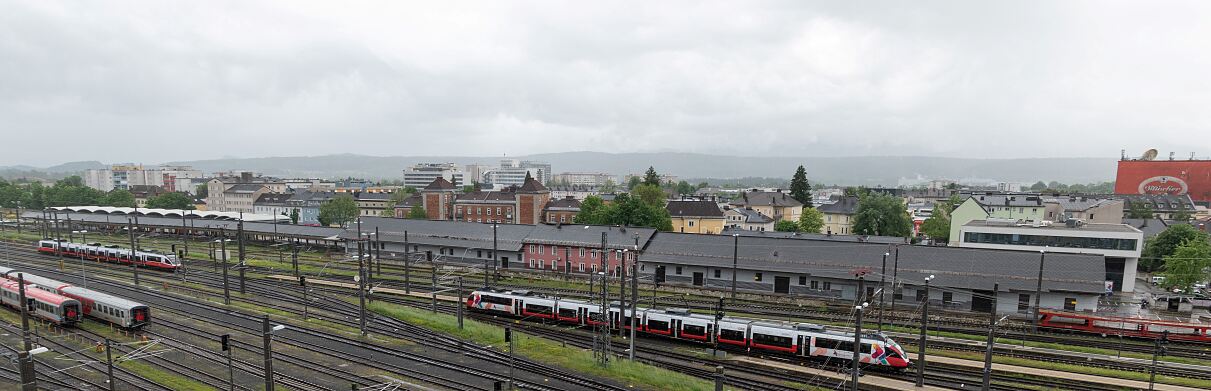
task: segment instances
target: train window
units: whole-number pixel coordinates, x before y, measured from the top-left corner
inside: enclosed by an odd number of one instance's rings
[[[868,354],[873,352],[873,349],[871,344],[867,343],[862,343],[861,345],[861,349],[862,349],[861,353],[866,353]]]
[[[512,305],[512,299],[507,298],[488,295],[481,295],[481,301],[487,303],[507,305]]]
[[[648,329],[652,330],[661,331],[668,331],[668,321],[654,320],[649,319],[647,325]]]
[[[704,326],[692,325],[685,324],[683,327],[683,334],[699,336],[704,336],[706,333],[706,329]]]
[[[535,313],[548,314],[552,313],[552,307],[550,306],[531,304],[526,304],[525,306],[527,311]]]
[[[759,334],[754,332],[752,336],[753,340],[753,343],[763,345],[789,348],[793,345],[793,341],[791,337],[779,336],[763,334]]]
[[[558,312],[560,317],[569,318],[575,318],[578,316],[578,312],[576,308],[560,308]]]
[[[745,341],[745,332],[740,330],[730,330],[724,329],[720,331],[720,338],[724,339],[736,341]]]

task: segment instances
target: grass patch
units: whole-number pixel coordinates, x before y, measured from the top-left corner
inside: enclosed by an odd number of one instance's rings
[[[1146,382],[1150,378],[1148,373],[1118,370],[1063,363],[1050,363],[1014,357],[999,357],[993,356],[994,363],[1067,372]],[[1192,379],[1160,375],[1156,375],[1156,382],[1173,385],[1192,387],[1203,389],[1211,389],[1211,380]],[[983,354],[975,352],[961,352],[933,349],[927,349],[927,354],[978,361],[983,361]]]
[[[643,389],[680,391],[699,390],[714,390],[714,384],[698,378],[645,364],[623,360],[615,360],[607,367],[599,367],[589,351],[562,346],[554,341],[515,332],[515,353],[537,361],[596,376],[613,379],[627,385]],[[456,319],[453,315],[436,314],[423,310],[389,303],[373,302],[366,307],[372,311],[422,327],[468,340],[504,351],[507,345],[503,337],[503,328],[469,319],[464,319],[464,329],[458,329]]]
[[[173,390],[195,391],[212,390],[217,390],[205,384],[188,378],[160,370],[151,365],[144,362],[136,361],[127,361],[117,364],[131,371],[148,380],[164,386]]]

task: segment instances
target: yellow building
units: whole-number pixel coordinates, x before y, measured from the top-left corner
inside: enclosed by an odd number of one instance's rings
[[[840,198],[836,203],[819,205],[816,209],[823,215],[824,223],[821,233],[830,234],[848,235],[853,234],[853,218],[858,207],[859,197],[846,196]]]
[[[770,192],[758,191],[754,190],[749,192],[742,192],[739,197],[729,203],[732,207],[739,208],[748,208],[758,212],[766,216],[772,217],[775,221],[785,221],[798,222],[802,212],[803,204],[793,198],[788,194],[780,191]]]
[[[667,202],[666,209],[670,214],[673,232],[709,234],[719,234],[723,229],[726,221],[723,212],[714,201],[700,201],[676,200]]]

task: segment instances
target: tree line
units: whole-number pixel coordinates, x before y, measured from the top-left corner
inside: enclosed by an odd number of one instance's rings
[[[105,192],[85,186],[79,176],[70,176],[57,181],[48,187],[40,182],[14,183],[0,179],[0,207],[7,208],[40,209],[48,207],[73,206],[93,206],[136,207],[136,200],[131,192],[121,189]],[[192,197],[182,193],[168,192],[148,199],[146,207],[151,208],[180,209],[194,209]]]

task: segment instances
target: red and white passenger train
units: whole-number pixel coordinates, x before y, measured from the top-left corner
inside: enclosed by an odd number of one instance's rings
[[[87,316],[126,328],[140,328],[151,322],[149,307],[137,302],[40,276],[22,272],[25,283],[27,299],[31,297],[46,297],[46,304],[51,304],[56,300],[52,296],[64,300],[57,305],[64,308],[57,311],[58,316],[68,318],[61,321],[51,317],[52,310],[47,310],[47,316],[37,315],[40,317],[63,324],[71,324],[79,321],[82,316]],[[12,306],[17,302],[16,282],[18,278],[18,270],[0,266],[0,281],[4,284],[4,304]],[[12,284],[14,304],[8,304],[8,284]]]
[[[46,320],[53,323],[68,326],[80,321],[82,316],[81,305],[79,301],[58,294],[47,292],[37,289],[27,281],[25,288],[26,307],[30,316]],[[20,312],[20,287],[18,282],[14,280],[0,280],[0,303]]]
[[[769,320],[722,317],[717,322],[713,316],[692,313],[684,309],[669,309],[663,310],[638,308],[635,331],[678,340],[703,343],[718,342],[721,346],[756,354],[776,354],[806,357],[828,357],[851,360],[854,350],[854,336],[852,332],[834,331],[817,324],[780,322]],[[469,309],[500,315],[525,318],[538,318],[576,325],[601,325],[601,305],[574,300],[547,297],[526,291],[507,291],[503,292],[479,290],[471,293],[465,302]],[[904,350],[895,342],[881,333],[863,334],[860,345],[860,359],[862,363],[897,369],[907,368],[910,362]],[[632,311],[614,306],[609,309],[608,320],[612,328],[630,329]]]
[[[38,252],[53,255],[61,253],[68,257],[89,259],[104,262],[113,262],[128,265],[132,264],[130,249],[124,249],[114,245],[103,246],[98,243],[88,244],[74,243],[61,240],[46,239],[38,242]],[[141,267],[169,271],[174,271],[181,265],[174,255],[135,250],[133,263]]]

